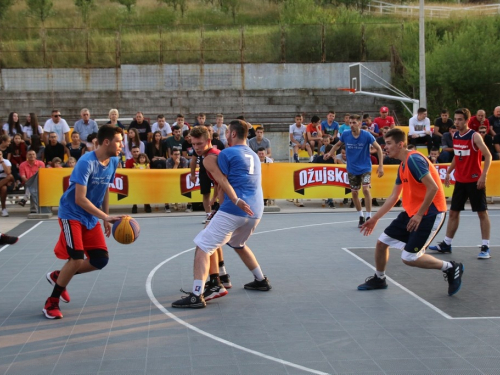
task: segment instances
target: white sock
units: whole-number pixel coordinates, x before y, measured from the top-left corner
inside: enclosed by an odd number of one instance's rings
[[[489,248],[489,243],[490,241],[486,239],[483,239],[482,241],[482,245],[488,246]]]
[[[259,265],[258,267],[253,270],[251,270],[252,273],[257,280],[260,281],[264,280],[264,278],[265,278],[261,269]]]
[[[451,245],[452,243],[453,238],[452,238],[445,236],[444,241],[447,245]]]
[[[198,296],[203,292],[204,281],[200,280],[194,280],[193,285],[192,293]]]
[[[364,217],[363,211],[361,210],[362,211],[358,211],[360,217]]]
[[[448,269],[452,268],[452,264],[450,262],[444,261],[443,260],[443,264],[441,270],[444,271],[448,270]]]
[[[225,266],[221,266],[220,268],[219,266],[219,275],[222,276],[227,274],[227,272]]]
[[[377,271],[376,269],[375,273],[378,278],[383,279],[385,278],[385,271]]]
[[[366,217],[369,218],[371,218],[371,212],[366,211],[368,212],[366,212]]]

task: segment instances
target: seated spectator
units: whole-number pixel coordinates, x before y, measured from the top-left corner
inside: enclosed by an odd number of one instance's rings
[[[83,108],[80,113],[81,119],[75,122],[74,127],[74,132],[78,133],[82,139],[86,139],[90,134],[98,132],[98,126],[96,122],[90,118],[90,113],[87,108]]]
[[[166,169],[166,159],[167,153],[165,144],[162,141],[162,135],[161,131],[156,130],[153,134],[153,141],[149,143],[146,148],[148,157],[151,162],[151,169]]]
[[[147,142],[151,140],[152,136],[152,131],[149,122],[144,119],[144,116],[142,112],[137,112],[135,118],[130,124],[128,128],[128,131],[132,130],[130,129],[135,129],[135,132],[139,135],[139,139],[144,142]]]
[[[489,134],[490,132],[490,125],[488,119],[486,118],[486,114],[484,110],[481,109],[477,111],[476,116],[472,116],[469,121],[468,126],[471,129],[478,131],[480,126],[486,126],[486,133]]]
[[[323,134],[324,135],[328,135],[330,142],[330,143],[335,144],[338,140],[339,128],[339,124],[335,120],[335,112],[332,110],[328,112],[326,120],[321,121],[321,126]]]
[[[11,112],[8,117],[8,121],[3,126],[3,134],[8,135],[11,137],[14,137],[14,135],[19,134],[22,136],[23,134],[22,128],[19,121],[19,117],[17,113],[15,112]]]
[[[385,146],[385,134],[391,129],[387,126],[381,129],[381,133],[382,135],[376,138],[377,143],[381,146]],[[384,149],[384,147],[381,148]]]
[[[3,134],[0,138],[0,151],[2,151],[5,159],[9,160],[10,159],[10,155],[12,152],[11,142],[12,140],[10,136],[5,134]]]
[[[257,153],[259,148],[264,147],[266,150],[266,156],[270,158],[272,158],[271,153],[272,155],[271,148],[271,143],[269,139],[264,137],[264,128],[261,126],[259,126],[255,129],[256,133],[256,137],[253,138],[248,141],[248,145],[253,151]]]
[[[224,119],[223,115],[219,113],[219,114],[216,115],[216,124],[212,126],[212,129],[214,134],[218,134],[219,140],[223,143],[226,148],[227,146],[227,142],[226,133],[228,130],[228,126],[224,123]]]
[[[105,124],[115,126],[125,130],[125,126],[118,120],[119,117],[119,113],[117,109],[111,109],[109,112],[108,116],[110,120]]]
[[[8,190],[11,191],[13,190],[14,177],[11,173],[11,164],[9,160],[3,157],[3,153],[4,152],[0,151],[0,196],[2,212],[0,216],[5,217],[9,216],[8,212],[6,208],[6,201]]]
[[[313,160],[312,163],[328,164],[334,164],[335,162],[334,158],[330,158],[326,160],[324,159],[322,155],[316,155]],[[331,208],[336,208],[334,202],[332,198],[325,199],[325,203]],[[330,152],[333,147],[333,144],[328,144],[325,148],[325,153]],[[345,146],[341,146],[344,147],[344,153],[345,151]]]
[[[67,155],[69,156],[69,152],[67,148],[63,147],[65,146],[59,142],[57,134],[54,132],[49,132],[49,141],[45,148],[43,153],[43,157],[42,161],[48,166],[53,167],[52,163],[55,157],[61,159],[59,160],[64,160],[64,156]]]
[[[27,153],[27,160],[22,163],[19,168],[19,172],[22,183],[24,185],[27,181],[29,179],[37,173],[40,168],[44,168],[46,166],[43,162],[36,159],[36,152],[33,150],[29,150]],[[25,197],[18,202],[23,208],[29,199],[30,201],[30,213],[36,213],[36,207],[34,203],[30,198],[31,194],[29,188],[25,186]]]
[[[325,151],[327,145],[330,144],[331,140],[330,136],[327,134],[323,134],[321,142],[322,142],[322,144],[319,150],[319,155],[324,155]]]
[[[208,130],[211,137],[211,143],[213,148],[218,149],[222,151],[225,147],[224,143],[219,139],[219,134],[213,132],[211,126]]]
[[[367,131],[369,131],[375,138],[379,137],[380,130],[377,124],[373,122],[369,114],[364,114],[363,116],[363,120],[362,125],[366,125],[367,127]]]
[[[66,149],[67,147],[70,156],[77,160],[86,152],[86,143],[81,142],[81,140],[79,132],[75,131],[71,134],[71,142],[67,144],[66,145]]]
[[[46,121],[43,128],[44,131],[43,136],[43,141],[46,146],[49,142],[49,136],[52,132],[56,133],[58,142],[64,145],[70,142],[69,134],[70,128],[66,121],[62,118],[59,110],[54,109],[51,113],[51,118]]]
[[[393,117],[389,115],[389,108],[385,106],[384,106],[380,108],[380,116],[375,118],[372,122],[379,126],[377,128],[381,129],[386,126],[387,126],[391,129],[395,127],[395,122]]]
[[[295,115],[295,123],[289,126],[289,135],[290,143],[293,149],[293,157],[295,162],[300,162],[298,154],[300,150],[307,150],[311,161],[313,157],[313,153],[309,144],[306,140],[306,126],[302,125],[303,118],[301,114]]]
[[[95,151],[97,148],[98,144],[97,137],[97,133],[93,133],[89,135],[86,140],[86,147],[85,151],[86,153],[88,152]]]
[[[440,144],[434,145],[430,126],[430,121],[427,117],[427,110],[424,108],[419,108],[416,115],[409,119],[409,128],[408,137],[409,143],[413,145],[422,144],[426,144],[429,154],[433,147],[438,148]]]
[[[261,147],[257,150],[257,154],[261,163],[273,163],[273,161],[271,158],[267,157],[266,149],[265,147]]]
[[[339,135],[340,135],[346,130],[350,130],[350,123],[349,125],[350,118],[350,114],[348,113],[347,112],[344,116],[344,124],[340,125],[339,130]]]
[[[479,127],[478,131],[482,137],[485,144],[490,152],[492,156],[492,160],[499,160],[498,157],[494,143],[493,138],[490,134],[487,134],[487,127],[484,125],[479,126]],[[484,162],[484,156],[483,154],[482,159]]]
[[[77,162],[77,160],[73,157],[69,157],[67,162],[65,163],[65,167],[68,168],[74,168]]]
[[[248,128],[248,134],[247,139],[251,139],[255,137],[256,137],[256,132],[252,125],[247,121],[243,115],[236,117],[237,120],[241,120],[245,122],[247,124]]]
[[[135,164],[139,164],[139,156],[141,153],[140,148],[137,146],[132,146],[131,151],[131,153],[132,157],[126,161],[125,168],[127,168],[131,169],[135,168]],[[150,204],[144,204],[144,209],[146,213],[151,213],[152,211]],[[132,208],[132,213],[135,214],[139,211],[136,204],[134,204]]]
[[[183,134],[184,141],[182,145],[182,156],[185,158],[190,158],[192,157],[194,153],[194,149],[192,145],[191,140],[190,132],[189,130],[185,130],[184,129]]]
[[[22,128],[24,141],[28,144],[31,144],[31,137],[34,135],[42,136],[43,134],[43,128],[39,125],[37,117],[35,113],[30,113],[26,118],[26,122],[25,124]]]
[[[172,128],[174,126],[178,126],[181,130],[182,134],[183,133],[187,130],[189,131],[191,127],[190,127],[189,123],[185,122],[185,118],[183,114],[177,114],[176,120],[177,121],[172,124]]]
[[[34,133],[31,137],[31,143],[29,149],[29,150],[33,150],[35,151],[37,156],[37,160],[43,161],[43,155],[45,147],[46,146],[42,146],[41,141],[41,136]]]
[[[490,134],[494,137],[500,134],[500,106],[496,106],[498,107],[495,107],[493,113],[488,119],[490,126]]]
[[[148,157],[145,153],[140,153],[137,159],[137,162],[134,163],[134,169],[150,169],[150,161]]]
[[[194,121],[193,127],[202,125],[207,127],[212,127],[212,124],[208,122],[206,122],[206,114],[204,113],[199,113],[196,118],[195,123]]]
[[[182,144],[184,141],[183,137],[181,136],[181,132],[180,127],[176,125],[172,127],[172,136],[166,139],[165,141],[165,145],[167,149],[167,154],[170,158],[174,149],[181,151],[182,149]]]
[[[450,127],[454,125],[453,120],[449,118],[449,114],[448,110],[445,109],[441,111],[440,117],[439,117],[434,120],[434,129],[433,136],[437,138],[436,142],[437,141],[439,141],[439,144],[442,144],[442,139],[443,135],[447,132],[449,132]]]
[[[14,134],[13,141],[10,147],[11,151],[9,159],[12,165],[11,172],[15,180],[15,184],[14,189],[16,189],[18,182],[21,183],[21,179],[19,173],[19,168],[22,162],[26,161],[27,151],[27,147],[25,143],[22,139],[22,134]]]
[[[432,148],[429,154],[428,159],[434,164],[439,164],[439,159],[440,153],[439,149],[435,148]]]
[[[182,156],[181,155],[181,151],[177,149],[173,149],[172,156],[166,160],[166,167],[167,169],[171,169],[188,168],[190,163],[187,159]],[[170,213],[171,211],[170,205],[169,203],[165,203],[165,212]],[[186,210],[186,212],[191,212],[192,210],[192,205],[188,203]]]
[[[451,163],[454,157],[453,137],[457,129],[455,125],[451,125],[448,132],[443,133],[441,146],[442,150],[441,150],[439,162],[442,163]]]
[[[334,161],[335,164],[347,164],[346,152],[345,145],[342,145],[340,149],[340,153],[335,156]]]
[[[124,135],[124,147],[123,149],[127,160],[132,158],[132,153],[131,151],[134,146],[139,147],[140,151],[140,153],[144,153],[145,151],[145,147],[144,143],[140,140],[138,131],[134,128],[129,128],[127,134]]]
[[[61,158],[57,157],[54,157],[51,162],[47,167],[48,168],[63,168],[62,163],[63,162]]]
[[[161,114],[157,116],[157,122],[156,122],[152,125],[151,130],[153,132],[153,136],[154,138],[154,133],[159,131],[163,140],[165,140],[172,135],[172,130],[169,123],[165,121],[165,116]]]

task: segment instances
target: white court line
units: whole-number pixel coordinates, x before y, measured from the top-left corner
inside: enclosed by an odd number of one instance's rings
[[[387,280],[391,281],[394,284],[430,308],[439,314],[447,319],[452,320],[475,320],[496,319],[500,319],[500,317],[453,317],[449,315],[437,307],[397,282],[393,279],[386,275]],[[370,268],[376,271],[375,267],[370,264],[360,257],[352,252],[347,248],[341,248],[346,252],[366,265]],[[374,247],[355,247],[358,249],[374,249]],[[474,245],[469,246],[453,246],[459,248],[474,247]]]
[[[19,236],[17,237],[21,238],[26,235],[26,234],[30,232],[43,223],[43,221],[41,221],[35,225],[31,228],[25,232],[23,233]],[[13,246],[11,245],[6,245],[1,248],[0,247],[0,252],[1,252],[9,246]]]

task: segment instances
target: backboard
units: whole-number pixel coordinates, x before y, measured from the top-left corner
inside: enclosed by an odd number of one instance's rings
[[[349,85],[350,89],[353,89],[357,91],[362,91],[361,80],[361,64],[358,63],[356,64],[349,65]]]

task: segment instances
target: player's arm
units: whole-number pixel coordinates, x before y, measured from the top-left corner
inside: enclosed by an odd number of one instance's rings
[[[196,172],[197,158],[196,154],[193,154],[190,161],[190,178],[193,183],[197,182],[196,181]]]
[[[391,194],[386,200],[384,204],[379,209],[371,219],[365,222],[361,227],[360,231],[363,235],[368,236],[372,233],[377,224],[378,220],[380,220],[385,214],[389,212],[399,199],[403,187],[402,183],[395,185]]]
[[[444,182],[445,186],[448,187],[450,186],[450,176],[453,171],[454,171],[455,167],[455,158],[454,156],[450,165],[447,170]]]
[[[86,196],[87,190],[87,186],[76,183],[75,190],[75,203],[87,212],[96,217],[106,222],[113,222],[119,219],[120,216],[116,217],[112,217],[103,211],[106,208],[105,203],[106,201],[103,201],[103,210],[96,207]],[[108,206],[107,211],[109,208],[109,192],[107,191],[105,196],[105,200],[107,195],[108,202],[106,204]]]
[[[323,156],[324,160],[327,160],[331,158],[334,158],[337,150],[344,144],[343,142],[339,140],[335,145],[333,145],[332,149],[327,153]]]
[[[377,170],[377,174],[379,178],[383,176],[384,175],[383,166],[383,151],[380,145],[375,141],[372,144],[372,146],[376,149],[379,162],[379,164]]]
[[[473,140],[475,144],[480,150],[484,157],[484,164],[482,173],[477,183],[477,189],[480,190],[485,188],[487,175],[489,169],[491,164],[492,156],[484,142],[482,137],[477,132],[473,134]]]
[[[219,167],[217,161],[217,157],[209,156],[204,159],[204,165],[206,169],[212,176],[215,180],[219,186],[219,188],[223,190],[230,200],[237,206],[249,215],[253,216],[253,212],[248,204],[240,198],[239,199],[237,195],[227,178],[221,171]]]

